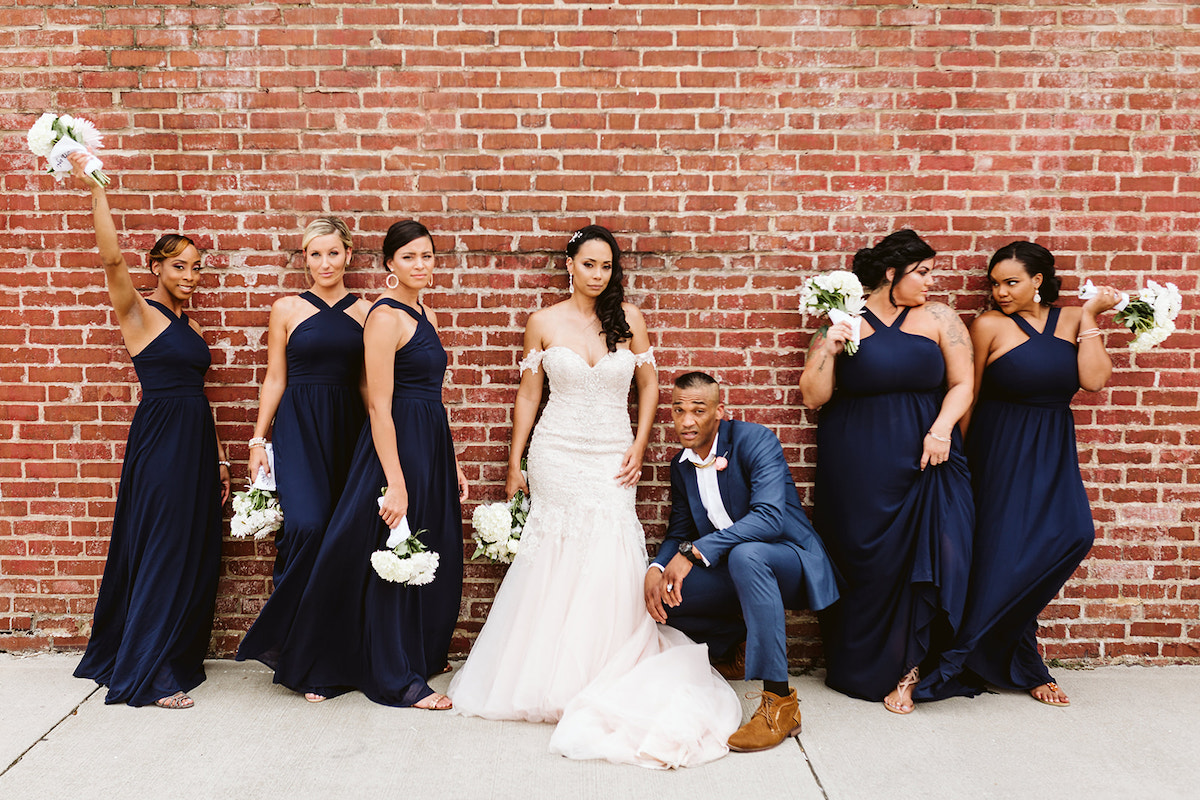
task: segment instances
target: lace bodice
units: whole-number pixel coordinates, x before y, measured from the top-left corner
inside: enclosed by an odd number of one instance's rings
[[[522,537],[522,548],[535,549],[546,535],[559,539],[591,534],[591,527],[580,525],[573,515],[601,515],[607,522],[603,529],[607,535],[628,537],[631,543],[641,547],[645,543],[634,510],[634,490],[619,485],[614,478],[633,439],[629,407],[630,385],[637,365],[653,362],[652,350],[638,355],[624,348],[609,352],[591,367],[581,355],[562,345],[532,352],[521,363],[522,370],[544,367],[550,386],[550,397],[532,435],[529,452],[529,480],[532,504],[531,520],[540,519],[541,523],[526,527],[528,538]],[[625,522],[615,522],[623,515]]]

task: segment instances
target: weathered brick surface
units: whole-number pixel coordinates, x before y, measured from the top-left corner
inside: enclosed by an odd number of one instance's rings
[[[367,293],[382,285],[377,249],[390,222],[415,215],[434,229],[444,255],[430,303],[441,311],[452,367],[445,396],[476,500],[500,496],[521,329],[528,311],[565,296],[560,252],[569,231],[591,220],[611,226],[630,250],[628,288],[653,327],[664,383],[683,368],[711,368],[729,387],[734,413],[778,431],[806,499],[811,495],[814,417],[801,409],[796,383],[813,323],[795,312],[796,287],[814,269],[844,266],[853,250],[900,226],[913,226],[940,250],[938,292],[969,319],[984,303],[982,268],[993,249],[1015,238],[1035,238],[1059,254],[1069,291],[1085,276],[1131,289],[1147,278],[1175,281],[1188,297],[1179,332],[1158,352],[1131,357],[1122,333],[1107,333],[1117,370],[1108,390],[1077,399],[1081,460],[1099,531],[1095,551],[1044,615],[1047,656],[1161,662],[1200,659],[1200,465],[1195,295],[1200,258],[1200,7],[1189,0],[996,2],[980,0],[708,0],[704,2],[324,2],[246,4],[0,0],[0,151],[4,156],[0,283],[0,649],[70,648],[84,643],[105,551],[123,443],[137,394],[94,255],[86,196],[43,176],[24,146],[24,132],[42,110],[78,111],[103,128],[123,246],[137,255],[167,229],[200,235],[210,270],[194,308],[214,351],[209,393],[238,470],[244,472],[271,299],[305,286],[296,252],[303,223],[321,211],[351,219],[360,250],[350,283]],[[228,655],[267,595],[272,546],[228,540],[212,650]],[[662,425],[654,437],[639,497],[649,535],[662,533],[671,440]],[[502,570],[468,565],[459,652],[484,619]],[[820,659],[814,622],[804,615],[793,622],[795,664]],[[133,256],[140,282],[150,285],[139,255]]]

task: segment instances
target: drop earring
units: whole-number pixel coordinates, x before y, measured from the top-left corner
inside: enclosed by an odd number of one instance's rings
[[[1042,302],[1042,298],[1040,294],[1040,290],[1035,288],[1035,292],[1034,299],[1035,303],[1040,305]]]
[[[390,290],[394,290],[398,288],[400,284],[398,276],[390,272],[385,280],[386,287]]]
[[[573,294],[573,274],[568,269],[568,291]]]
[[[434,278],[432,274],[433,273],[431,273],[428,280],[427,285],[428,288],[432,288],[434,285]]]

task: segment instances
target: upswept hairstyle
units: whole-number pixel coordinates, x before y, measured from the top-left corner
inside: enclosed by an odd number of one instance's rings
[[[344,248],[348,250],[352,249],[353,245],[350,231],[346,223],[341,218],[330,216],[323,216],[312,220],[305,228],[302,240],[302,249],[306,251],[313,239],[332,234],[337,234]]]
[[[401,247],[419,238],[429,238],[432,245],[433,237],[425,226],[415,220],[403,220],[390,226],[385,237],[382,248],[385,269],[390,270],[387,264]]]
[[[987,272],[989,278],[996,265],[1006,260],[1015,260],[1020,263],[1031,278],[1040,274],[1043,280],[1038,292],[1041,296],[1041,305],[1048,306],[1058,299],[1061,286],[1061,278],[1055,275],[1055,258],[1044,246],[1028,241],[1014,241],[998,250],[989,261]]]
[[[155,263],[160,263],[167,259],[180,255],[189,245],[195,247],[199,253],[199,247],[189,237],[179,234],[165,234],[159,238],[147,256],[151,269]]]
[[[894,304],[894,290],[909,266],[933,258],[937,252],[913,231],[907,228],[890,234],[873,247],[863,248],[857,251],[853,259],[853,271],[868,292],[880,287],[886,279],[886,272],[890,267],[895,270],[889,289],[889,300]]]
[[[618,343],[632,338],[632,333],[625,317],[622,305],[624,299],[623,284],[623,273],[620,262],[621,251],[613,235],[607,228],[597,225],[588,225],[575,232],[567,243],[566,250],[567,256],[573,259],[583,244],[589,240],[600,239],[609,246],[612,254],[612,267],[610,281],[597,299],[595,309],[605,336],[608,351],[615,351]]]

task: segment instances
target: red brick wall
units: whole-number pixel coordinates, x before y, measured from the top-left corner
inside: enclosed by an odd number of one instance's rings
[[[382,285],[377,249],[390,222],[415,215],[432,227],[445,254],[430,302],[440,310],[452,359],[447,401],[476,499],[500,496],[521,329],[528,311],[565,296],[560,251],[570,230],[592,220],[611,226],[630,250],[628,289],[654,330],[664,384],[683,368],[710,368],[726,383],[737,416],[766,423],[780,434],[806,499],[810,493],[814,417],[801,409],[796,383],[813,323],[796,313],[796,286],[815,269],[846,265],[848,253],[901,226],[913,226],[939,250],[939,292],[969,319],[984,301],[981,268],[997,245],[1033,237],[1058,253],[1070,291],[1084,275],[1130,289],[1146,278],[1175,281],[1188,297],[1179,332],[1159,351],[1131,358],[1123,333],[1106,334],[1117,368],[1108,390],[1077,400],[1081,458],[1099,532],[1093,554],[1045,615],[1047,656],[1160,662],[1200,658],[1200,465],[1195,295],[1200,264],[1200,8],[1191,2],[822,0],[569,2],[205,3],[0,0],[0,151],[4,156],[0,266],[0,388],[0,649],[75,647],[84,642],[104,557],[123,444],[136,397],[134,376],[107,304],[83,193],[42,176],[24,146],[24,132],[44,109],[88,115],[106,132],[113,201],[126,250],[141,254],[160,231],[197,233],[208,247],[206,287],[194,304],[215,355],[209,392],[240,477],[265,362],[265,323],[272,298],[304,287],[296,252],[303,223],[321,211],[350,219],[360,248],[352,285],[367,292]],[[213,648],[228,655],[267,595],[272,547],[227,540]],[[639,498],[650,536],[662,531],[671,445],[665,426],[656,432]],[[459,650],[484,618],[501,569],[469,565]],[[818,656],[813,623],[801,616],[793,628],[797,664]]]

